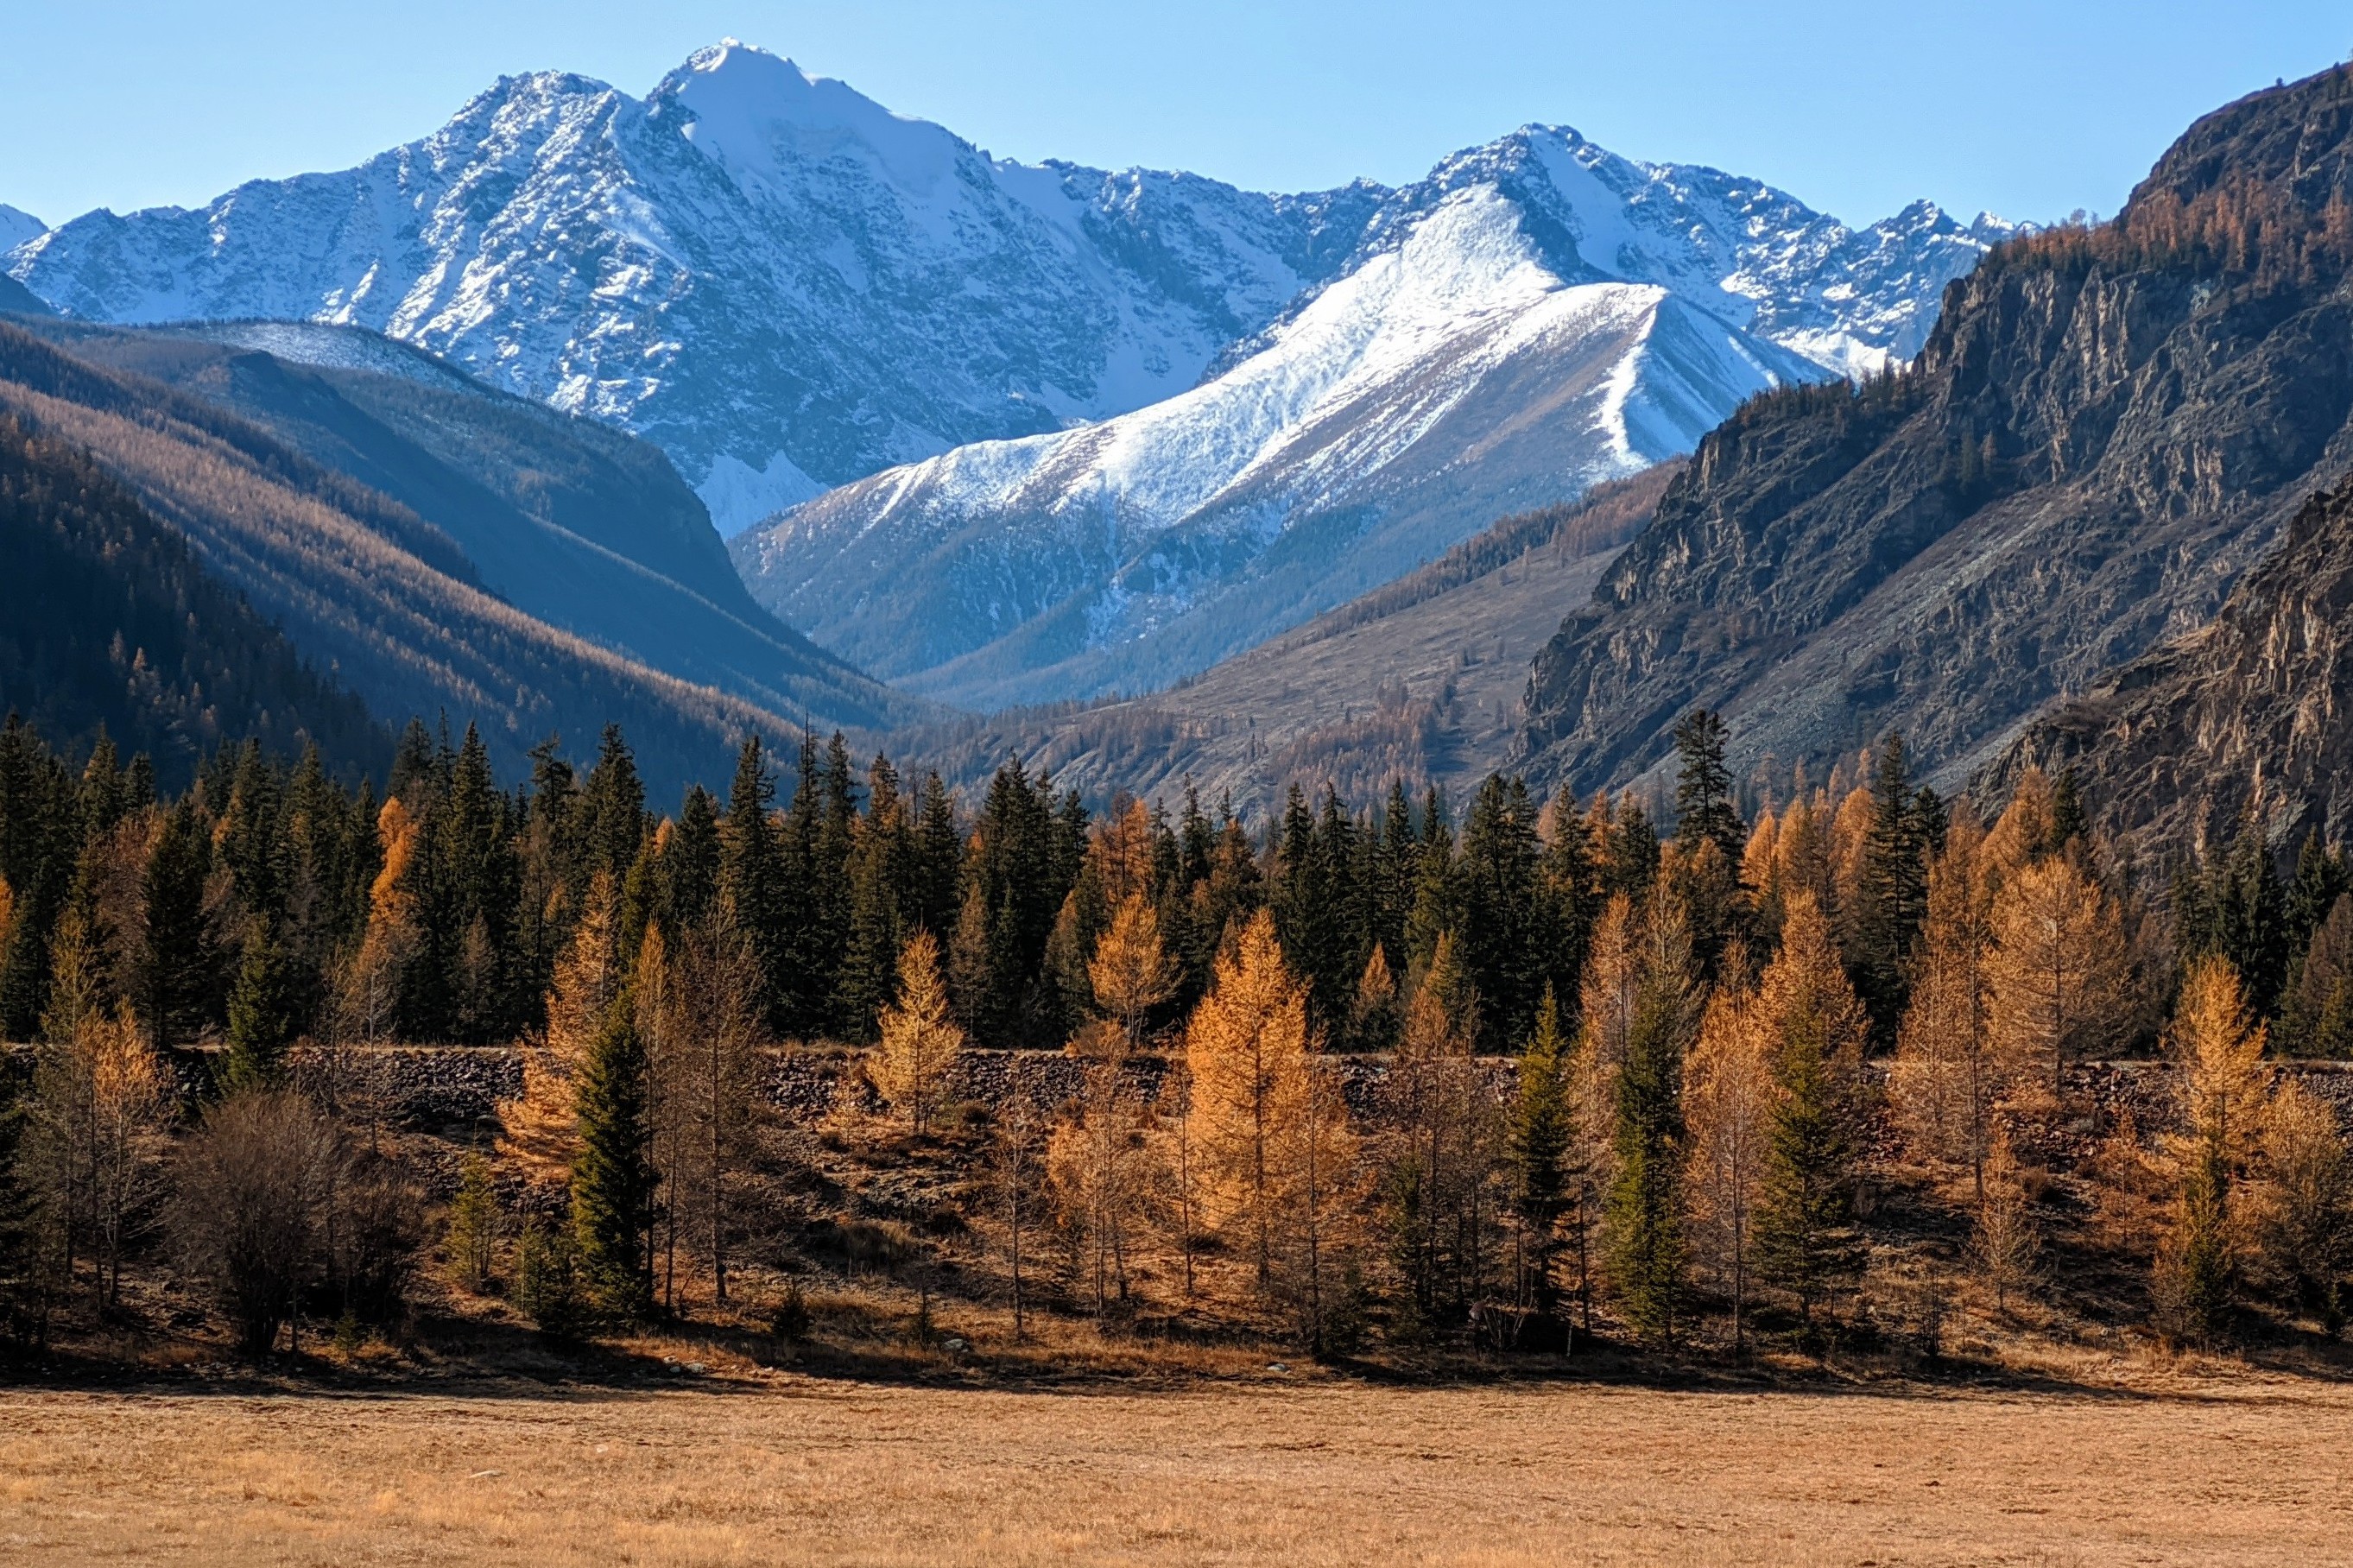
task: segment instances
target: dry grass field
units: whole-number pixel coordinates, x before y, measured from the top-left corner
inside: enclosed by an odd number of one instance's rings
[[[1689,1392],[1564,1383],[1407,1388],[1272,1372],[1156,1391],[955,1387],[715,1371],[703,1389],[526,1391],[518,1384],[419,1394],[0,1392],[0,1563],[735,1564],[1289,1563],[2318,1563],[2353,1561],[2353,1389],[2242,1373],[2204,1381],[2150,1373],[2116,1386],[2054,1392],[1852,1391]]]

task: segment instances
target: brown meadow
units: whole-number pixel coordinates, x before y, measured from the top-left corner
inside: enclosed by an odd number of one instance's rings
[[[2134,1385],[2046,1392],[1858,1391],[1694,1392],[1569,1384],[1402,1388],[1332,1380],[1303,1369],[1161,1390],[966,1388],[848,1382],[746,1369],[700,1391],[372,1394],[353,1395],[17,1391],[0,1396],[0,1559],[24,1563],[847,1564],[1209,1563],[2311,1563],[2353,1561],[2353,1503],[2341,1460],[2353,1447],[2353,1390],[2311,1380],[2146,1374]]]

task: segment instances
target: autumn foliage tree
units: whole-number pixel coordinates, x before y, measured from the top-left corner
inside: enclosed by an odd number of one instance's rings
[[[1192,1135],[1200,1161],[1202,1207],[1208,1225],[1234,1240],[1263,1285],[1275,1282],[1278,1265],[1298,1238],[1308,1157],[1323,1156],[1328,1202],[1337,1123],[1313,1099],[1323,1090],[1313,1079],[1306,990],[1284,963],[1271,916],[1261,910],[1243,928],[1231,952],[1217,963],[1213,986],[1187,1029],[1186,1058],[1192,1095]]]
[[[1862,1060],[1869,1019],[1847,978],[1826,922],[1810,899],[1800,895],[1787,910],[1781,950],[1761,975],[1755,1006],[1769,1040],[1775,1095],[1757,1217],[1757,1241],[1762,1274],[1792,1295],[1805,1318],[1858,1275],[1862,1258],[1851,1223],[1857,1165]]]
[[[2157,1295],[2168,1330],[2183,1339],[2207,1343],[2226,1332],[2234,1304],[2243,1244],[2244,1209],[2237,1195],[2258,1151],[2271,1096],[2272,1071],[2263,1060],[2267,1030],[2249,1015],[2237,974],[2226,960],[2209,955],[2190,964],[2167,1043],[2175,1068],[2180,1127],[2165,1144],[2175,1189],[2173,1209],[2156,1262]]]
[[[2065,858],[2050,857],[2028,865],[2006,883],[1993,907],[1991,921],[1994,943],[1985,961],[1989,1026],[1995,1050],[2007,1059],[2040,1064],[2053,1099],[2062,1093],[2065,1065],[2106,1040],[2116,1022],[2124,987],[2125,944],[2116,908],[2102,889]]]
[[[927,1134],[933,1118],[944,1103],[953,1068],[965,1045],[965,1033],[954,1016],[935,941],[927,931],[919,931],[907,942],[899,957],[898,1001],[881,1010],[880,1043],[870,1066],[877,1089],[893,1108],[907,1118],[917,1137]]]
[[[1753,988],[1736,980],[1711,997],[1683,1074],[1689,1157],[1687,1184],[1696,1255],[1707,1267],[1730,1306],[1736,1352],[1744,1349],[1755,1244],[1755,1218],[1769,1151],[1777,1094],[1773,1039]]]

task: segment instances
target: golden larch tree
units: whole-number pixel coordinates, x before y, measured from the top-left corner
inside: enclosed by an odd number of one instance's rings
[[[1988,920],[1978,891],[1976,862],[1984,835],[1964,803],[1955,812],[1945,849],[1929,867],[1926,916],[1909,1005],[1900,1026],[1889,1087],[1907,1141],[1915,1155],[1931,1163],[1968,1167],[1980,1199],[1997,1107],[2036,1062],[1996,1047],[2018,1043],[2014,1035],[1995,1036],[1988,1027]]]
[[[2022,1171],[2006,1127],[1994,1130],[1983,1163],[1970,1249],[1979,1268],[1995,1291],[1997,1310],[2007,1313],[2010,1295],[2031,1280],[2041,1248],[2040,1231],[2034,1221]]]
[[[2267,1035],[2263,1024],[2250,1017],[2238,973],[2226,960],[2210,954],[2190,963],[2165,1044],[2174,1066],[2179,1130],[2165,1140],[2166,1163],[2174,1194],[2170,1219],[2157,1253],[2155,1280],[2161,1318],[2168,1333],[2203,1342],[2224,1330],[2234,1300],[2244,1216],[2240,1191],[2258,1150],[2270,1106],[2272,1070],[2263,1059]]]
[[[1253,914],[1231,949],[1216,962],[1212,987],[1187,1025],[1186,1055],[1191,1089],[1193,1142],[1199,1158],[1202,1206],[1208,1224],[1242,1240],[1262,1282],[1272,1278],[1287,1184],[1286,1147],[1307,1108],[1309,1037],[1306,989],[1284,963],[1271,913],[1262,909]]]
[[[556,964],[547,998],[545,1028],[537,1037],[524,1041],[522,1094],[500,1105],[499,1153],[527,1179],[545,1185],[566,1183],[578,1149],[577,1078],[604,1019],[627,981],[628,961],[620,952],[617,888],[609,873],[599,871],[592,878],[572,940]]]
[[[952,1071],[965,1042],[965,1030],[955,1021],[941,964],[938,944],[929,931],[919,930],[902,948],[898,966],[899,1001],[881,1010],[879,1043],[869,1066],[876,1087],[894,1110],[906,1116],[917,1136],[927,1134],[932,1118],[945,1101]]]
[[[1140,891],[1130,893],[1115,906],[1109,927],[1098,942],[1086,968],[1097,1007],[1120,1028],[1129,1052],[1140,1047],[1145,1023],[1151,1011],[1171,996],[1177,979],[1175,966],[1166,952],[1156,910]]]
[[[1755,1211],[1761,1186],[1771,1134],[1777,1090],[1773,1072],[1773,1037],[1763,1020],[1754,989],[1736,983],[1719,988],[1710,1001],[1684,1069],[1684,1109],[1689,1164],[1687,1185],[1696,1251],[1731,1303],[1736,1352],[1744,1350]]]
[[[2030,863],[2004,884],[1991,911],[1993,944],[1985,960],[1989,1026],[1996,1053],[2007,1061],[2037,1063],[2054,1099],[2061,1095],[2065,1063],[2106,1040],[2123,1002],[2125,944],[2118,912],[2096,884],[2063,858],[2052,858]]]

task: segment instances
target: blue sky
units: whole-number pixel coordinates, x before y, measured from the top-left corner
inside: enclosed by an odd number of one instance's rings
[[[406,0],[395,6],[243,0],[174,4],[0,0],[0,199],[55,222],[90,207],[198,203],[246,178],[340,166],[429,131],[499,73],[560,67],[641,93],[695,47],[733,34],[844,79],[897,110],[939,121],[999,155],[1186,168],[1258,188],[1319,188],[1358,175],[1408,181],[1446,153],[1535,120],[1564,122],[1632,157],[1702,162],[1762,177],[1851,222],[1871,220],[1923,194],[1957,210],[2045,219],[2079,207],[2111,213],[2168,142],[2195,115],[2254,88],[2325,67],[2353,50],[2353,10],[2316,0],[1913,3],[1517,0],[1161,0],[1155,4],[885,0],[813,5],[765,0]]]

